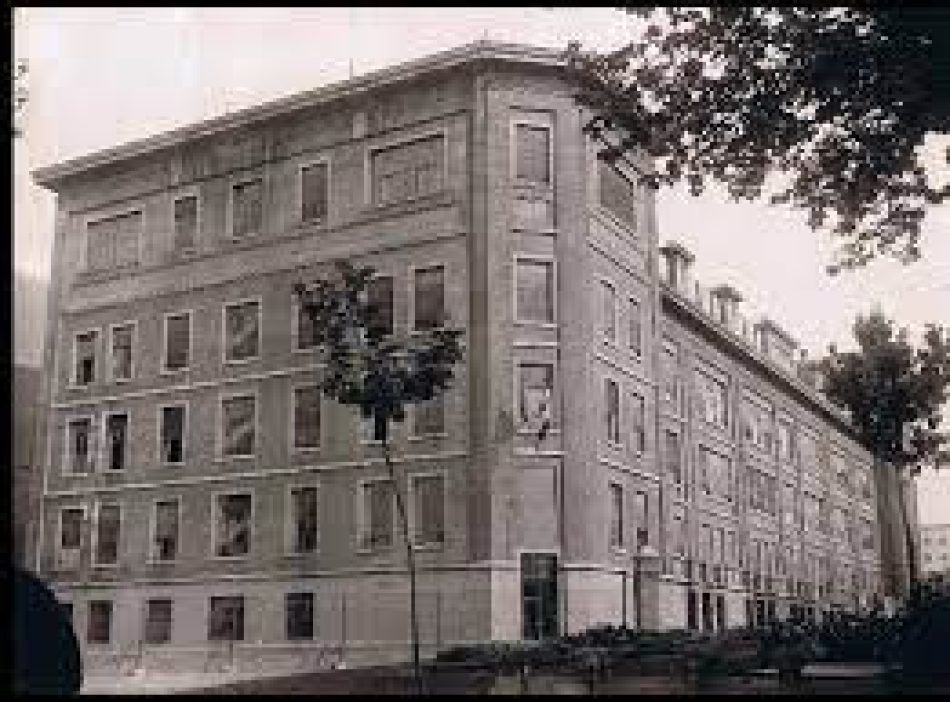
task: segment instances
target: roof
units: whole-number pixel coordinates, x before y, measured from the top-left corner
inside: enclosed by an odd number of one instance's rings
[[[794,346],[798,346],[798,341],[789,333],[782,328],[773,320],[767,317],[764,317],[754,324],[754,327],[758,329],[763,329],[771,331],[785,340]]]
[[[410,79],[426,73],[458,66],[480,60],[498,60],[555,67],[566,64],[562,50],[518,44],[480,40],[469,44],[310,90],[274,100],[113,147],[36,169],[32,174],[37,184],[54,190],[61,179],[95,168],[144,155],[217,133],[259,122],[292,112]]]

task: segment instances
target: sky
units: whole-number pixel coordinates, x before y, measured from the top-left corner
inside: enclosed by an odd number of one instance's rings
[[[586,48],[606,50],[618,47],[641,26],[641,21],[609,8],[97,8],[18,7],[14,23],[14,56],[29,60],[29,102],[23,124],[26,135],[14,145],[15,261],[17,271],[48,279],[55,199],[30,182],[30,170],[269,100],[485,38],[559,48],[576,38]],[[915,334],[927,321],[950,325],[950,205],[930,212],[920,241],[924,259],[909,266],[886,260],[832,278],[823,271],[834,249],[827,237],[808,230],[803,213],[758,202],[732,202],[716,187],[697,199],[678,189],[660,191],[657,215],[661,241],[677,239],[696,255],[695,276],[704,284],[730,283],[744,293],[743,314],[767,314],[800,341],[812,357],[823,354],[829,343],[850,348],[853,319],[876,306]],[[950,475],[933,476],[926,472],[918,487],[921,522],[950,522]],[[931,155],[943,149],[949,140],[927,144]]]

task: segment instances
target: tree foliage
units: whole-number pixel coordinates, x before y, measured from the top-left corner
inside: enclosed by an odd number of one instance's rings
[[[828,356],[820,360],[820,369],[825,382],[825,392],[832,402],[848,410],[862,443],[879,458],[900,467],[917,467],[924,462],[945,462],[948,458],[948,434],[941,430],[941,412],[947,400],[950,383],[950,338],[941,326],[928,325],[921,345],[916,348],[910,343],[906,329],[895,331],[893,323],[878,311],[857,319],[853,331],[858,347],[856,351],[840,353],[832,346]]]
[[[389,420],[404,421],[406,406],[431,399],[449,386],[455,365],[462,357],[461,330],[444,328],[413,332],[407,335],[392,334],[384,327],[382,316],[366,292],[375,271],[370,267],[358,268],[345,260],[335,264],[336,276],[295,287],[303,312],[309,316],[314,328],[314,341],[319,347],[326,366],[320,385],[323,392],[342,404],[359,407],[363,417],[376,419],[376,439],[387,439],[378,432],[387,430]]]
[[[950,187],[934,188],[916,153],[928,133],[950,133],[950,11],[939,7],[821,8],[719,6],[710,8],[630,9],[650,22],[644,34],[614,53],[596,54],[573,42],[568,51],[568,73],[579,87],[578,99],[595,115],[586,127],[596,138],[619,133],[602,154],[608,160],[638,149],[656,161],[657,170],[642,175],[644,183],[656,186],[685,181],[694,195],[702,193],[709,179],[723,183],[734,199],[762,197],[769,174],[785,175],[769,200],[806,210],[810,227],[830,229],[839,241],[838,258],[828,271],[862,266],[878,255],[889,255],[906,262],[919,258],[920,226],[928,207],[948,199]]]

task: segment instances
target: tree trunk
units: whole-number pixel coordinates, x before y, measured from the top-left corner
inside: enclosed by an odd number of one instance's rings
[[[410,618],[413,673],[416,694],[423,694],[420,664],[418,625],[416,606],[416,576],[413,549],[406,510],[401,490],[396,479],[394,466],[391,460],[388,439],[385,435],[382,440],[383,454],[388,473],[392,484],[404,540],[406,547],[406,555],[410,584]]]
[[[908,569],[909,587],[909,595],[912,602],[916,596],[917,592],[916,551],[912,526],[909,520],[909,514],[907,509],[906,498],[903,489],[904,485],[900,471],[898,473],[898,493],[901,517],[903,525],[903,533],[905,541],[906,559]]]

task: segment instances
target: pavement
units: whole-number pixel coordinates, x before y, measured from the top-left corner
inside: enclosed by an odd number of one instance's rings
[[[179,694],[184,692],[249,680],[258,680],[269,676],[258,672],[230,673],[226,672],[206,673],[197,673],[151,672],[142,671],[131,675],[116,674],[112,675],[100,675],[84,679],[79,695],[171,694]]]

